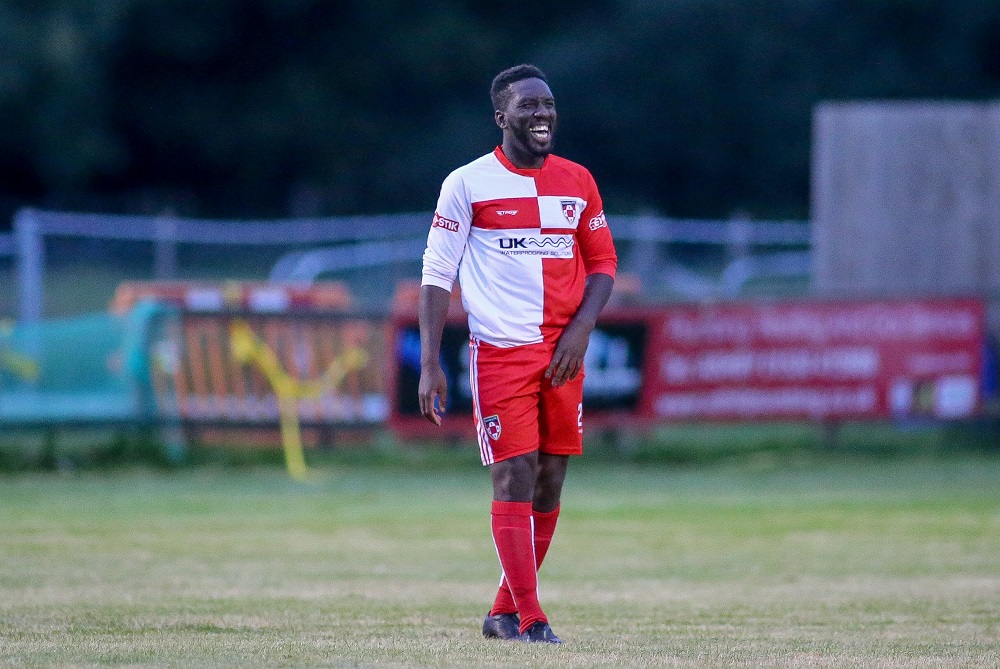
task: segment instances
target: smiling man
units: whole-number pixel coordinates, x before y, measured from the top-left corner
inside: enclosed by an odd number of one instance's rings
[[[497,74],[490,88],[495,120],[502,133],[502,144],[494,151],[454,171],[444,180],[424,256],[419,311],[422,352],[418,399],[423,416],[439,426],[447,401],[447,383],[440,361],[441,340],[452,289],[457,276],[470,326],[470,377],[475,425],[482,463],[490,468],[493,490],[491,530],[502,569],[500,587],[482,628],[485,637],[560,644],[538,601],[536,576],[554,534],[569,456],[582,454],[584,357],[592,328],[612,292],[617,256],[594,179],[585,167],[551,154],[558,121],[554,99],[544,74],[532,65],[519,65]]]

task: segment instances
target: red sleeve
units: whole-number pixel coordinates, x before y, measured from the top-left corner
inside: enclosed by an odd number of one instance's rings
[[[617,256],[612,236],[603,209],[603,203],[595,182],[588,170],[586,176],[586,193],[587,205],[581,217],[577,231],[577,238],[587,275],[598,273],[604,273],[614,278],[616,274]]]

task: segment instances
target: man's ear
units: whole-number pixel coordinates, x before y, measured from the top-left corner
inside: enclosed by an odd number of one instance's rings
[[[495,121],[499,128],[504,129],[507,123],[506,116],[504,112],[500,110],[495,110]]]

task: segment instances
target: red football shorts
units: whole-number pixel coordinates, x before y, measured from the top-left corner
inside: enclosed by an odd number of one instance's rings
[[[470,378],[475,426],[483,464],[487,465],[537,450],[543,453],[559,455],[582,455],[582,424],[583,370],[572,380],[555,389],[544,376],[555,350],[556,341],[505,348],[500,348],[472,338],[470,342]]]

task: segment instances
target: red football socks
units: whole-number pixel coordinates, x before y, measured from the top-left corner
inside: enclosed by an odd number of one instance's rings
[[[560,509],[558,507],[550,512],[530,511],[533,519],[534,562],[536,574],[544,559],[555,531]],[[526,617],[524,610],[515,603],[515,597],[509,584],[509,573],[505,565],[504,572],[490,615],[518,612],[521,608],[521,626],[523,630],[536,620],[545,620],[544,616],[530,620],[526,625],[525,621]],[[494,536],[496,541],[496,532],[497,504],[527,504],[530,510],[530,503],[514,503],[494,502],[493,518]],[[537,602],[537,588],[533,586],[534,596],[534,601]],[[497,541],[498,553],[501,551]],[[534,580],[537,587],[537,575]],[[501,561],[503,567],[503,557]]]
[[[520,628],[522,632],[536,621],[548,621],[539,604],[537,594],[536,564],[532,525],[532,511],[530,502],[512,502],[492,501],[492,533],[505,578],[508,584],[520,618]]]

